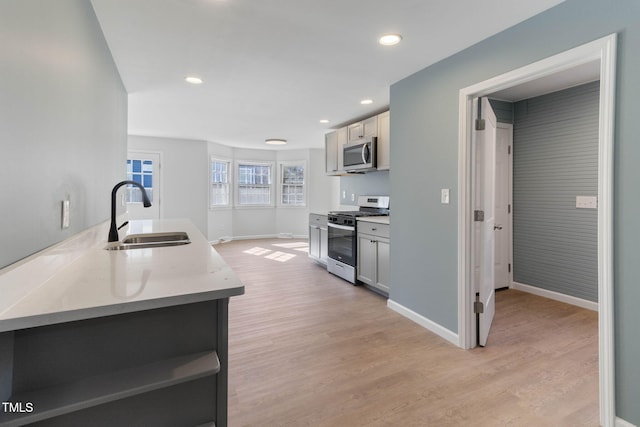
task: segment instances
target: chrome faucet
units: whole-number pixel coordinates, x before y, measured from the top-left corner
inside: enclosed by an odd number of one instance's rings
[[[112,190],[111,197],[111,221],[109,234],[108,238],[108,242],[115,242],[119,241],[118,228],[116,224],[116,195],[117,191],[121,186],[129,184],[137,186],[141,190],[143,201],[143,205],[146,209],[152,205],[145,190],[143,186],[139,183],[135,181],[130,180],[126,180],[120,182],[116,184]]]

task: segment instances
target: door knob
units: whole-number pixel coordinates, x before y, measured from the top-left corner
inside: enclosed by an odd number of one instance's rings
[[[494,230],[502,230],[503,227],[500,225],[494,225]]]

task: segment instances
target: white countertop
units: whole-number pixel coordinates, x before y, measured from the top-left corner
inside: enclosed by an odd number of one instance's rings
[[[370,222],[374,223],[383,224],[390,224],[390,216],[372,216],[370,217],[360,217],[356,219],[359,221]]]
[[[108,224],[86,232],[87,236],[73,239],[48,249],[24,261],[0,271],[0,290],[4,296],[0,306],[0,332],[57,323],[215,299],[226,298],[244,293],[244,287],[235,274],[194,225],[188,220],[133,221],[119,232],[121,240],[128,234],[174,231],[186,231],[192,243],[179,246],[110,251],[105,250]]]

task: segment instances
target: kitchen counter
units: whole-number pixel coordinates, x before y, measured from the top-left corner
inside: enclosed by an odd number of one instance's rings
[[[363,217],[357,218],[357,221],[369,222],[373,223],[386,224],[390,224],[390,216],[372,216],[370,217]]]
[[[157,221],[133,221],[119,232],[121,239],[130,234],[185,231],[192,242],[186,245],[110,251],[105,250],[109,224],[97,226],[0,271],[0,289],[3,295],[0,305],[0,401],[11,403],[0,412],[0,427],[8,427],[43,422],[51,426],[84,425],[103,427],[118,425],[206,425],[227,426],[228,340],[228,298],[245,293],[242,283],[194,225],[189,220],[161,220]]]
[[[243,294],[244,288],[235,274],[221,258],[195,226],[188,220],[131,221],[129,226],[120,231],[121,240],[128,234],[150,233],[169,231],[186,231],[192,243],[180,246],[111,251],[105,250],[107,233],[105,226],[102,239],[95,239],[79,258],[62,267],[50,277],[32,269],[28,263],[20,265],[21,275],[14,281],[0,281],[0,287],[4,295],[0,315],[0,332],[50,324],[193,302],[229,297]],[[65,249],[53,247],[32,260],[34,264],[48,258],[46,265],[56,264],[56,258],[65,256]],[[20,295],[14,287],[32,287],[26,295]],[[30,269],[37,283],[23,283],[34,280],[29,274]],[[12,269],[7,274],[15,273]]]

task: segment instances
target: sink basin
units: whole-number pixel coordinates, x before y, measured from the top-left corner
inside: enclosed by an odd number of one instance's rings
[[[124,244],[157,243],[186,241],[190,242],[187,233],[183,232],[157,232],[159,233],[135,234],[129,235],[124,238],[121,243]]]
[[[109,245],[104,249],[111,250],[124,250],[146,248],[177,246],[191,243],[188,234],[184,232],[159,232],[157,233],[134,234],[126,236],[121,242],[114,242],[114,245]]]

